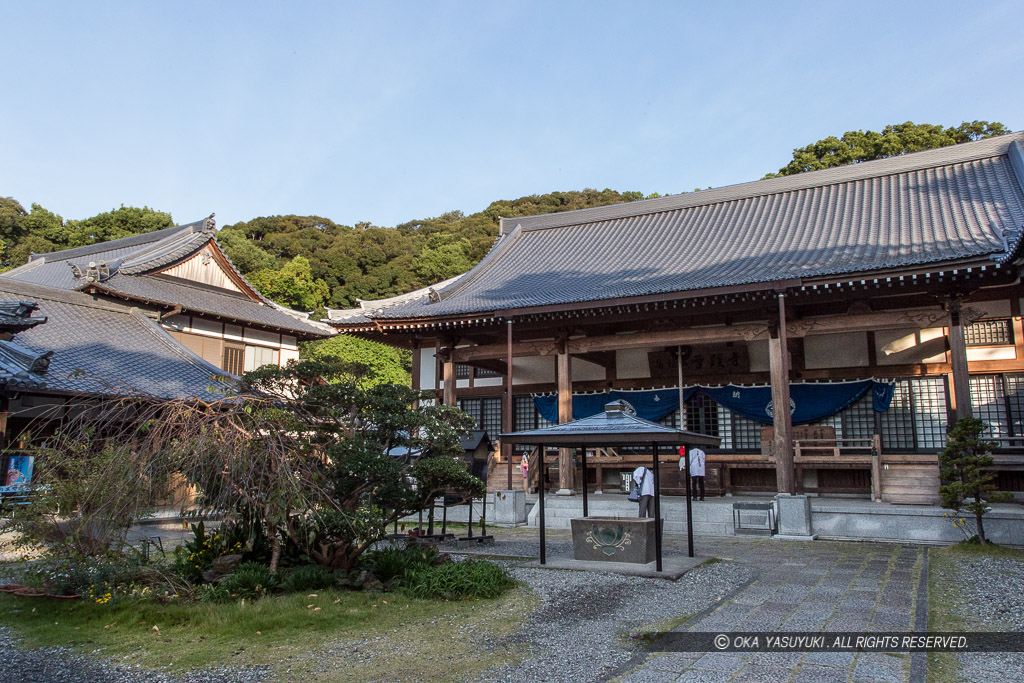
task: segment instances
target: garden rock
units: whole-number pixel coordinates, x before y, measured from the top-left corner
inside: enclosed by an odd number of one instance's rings
[[[202,575],[204,580],[210,583],[215,583],[231,575],[237,568],[242,560],[242,554],[231,554],[214,559],[210,569],[203,571]]]

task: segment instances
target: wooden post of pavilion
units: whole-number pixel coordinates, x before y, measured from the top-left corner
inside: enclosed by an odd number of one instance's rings
[[[582,464],[582,485],[583,489],[582,493],[583,497],[583,517],[585,518],[589,516],[588,507],[588,486],[586,448],[586,446],[581,444],[580,449]]]
[[[786,340],[786,324],[785,293],[781,291],[778,295],[778,325],[770,325],[769,354],[772,394],[774,445],[776,463],[777,489],[779,493],[795,494],[794,462],[792,448],[789,379],[789,364]]]
[[[655,536],[656,554],[656,571],[660,572],[663,570],[662,537],[660,503],[660,483],[659,451],[657,442],[652,442],[653,459],[654,489],[655,487],[654,502]]]
[[[688,552],[688,557],[694,557],[693,540],[692,507],[692,502],[690,468],[690,450],[689,446],[684,445],[683,450],[684,454],[686,502],[687,528]]]
[[[955,417],[958,419],[972,414],[968,366],[966,352],[966,343],[962,318],[962,299],[958,297],[953,297],[948,300],[947,307],[949,315],[948,327],[949,331],[950,363],[953,382],[953,393],[955,404]]]
[[[539,458],[538,475],[539,485],[538,489],[539,497],[539,517],[540,531],[539,535],[540,545],[540,565],[546,564],[545,522],[544,493],[545,495],[545,475],[544,452],[545,446],[542,444],[538,444]]]

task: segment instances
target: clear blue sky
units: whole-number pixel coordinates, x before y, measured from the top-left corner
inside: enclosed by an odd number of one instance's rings
[[[782,2],[364,2],[0,2],[4,26],[0,50],[6,81],[0,105],[0,195],[37,203],[68,218],[83,218],[124,204],[160,208],[184,223],[216,211],[220,225],[270,214],[318,214],[349,225],[361,220],[387,226],[456,209],[472,214],[494,200],[587,187],[669,193],[754,180],[788,162],[793,148],[832,134],[910,120],[951,125],[974,119],[1000,120],[1013,130],[1023,129],[1024,3]]]

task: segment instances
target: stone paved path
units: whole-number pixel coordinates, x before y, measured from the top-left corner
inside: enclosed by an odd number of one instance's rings
[[[726,633],[752,631],[775,633],[790,631],[910,631],[915,623],[917,586],[922,579],[923,549],[918,547],[868,543],[798,542],[702,537],[696,552],[752,564],[760,572],[756,579],[708,613],[692,619],[677,631]],[[665,681],[792,681],[797,682],[874,681],[900,683],[910,680],[911,656],[906,654],[834,652],[802,653],[652,652],[637,657],[616,680],[625,683],[658,683]],[[685,575],[679,583],[685,588]]]

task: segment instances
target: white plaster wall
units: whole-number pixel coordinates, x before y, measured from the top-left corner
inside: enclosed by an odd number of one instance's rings
[[[522,384],[551,383],[555,382],[555,356],[534,357],[513,358],[513,384],[518,385]]]
[[[436,359],[435,361],[436,352],[434,348],[422,348],[420,351],[420,387],[425,390],[429,390],[435,388],[436,378]]]
[[[218,322],[210,321],[199,318],[192,318],[191,325],[191,331],[202,334],[205,334],[217,336],[222,336],[223,332],[223,324]]]
[[[1011,317],[1011,305],[1009,300],[1002,300],[1000,301],[970,302],[966,304],[967,307],[976,309],[982,311],[985,318],[1006,318]]]
[[[877,365],[891,365],[944,362],[946,357],[943,327],[918,330],[911,329],[897,330],[879,330],[875,332]]]
[[[290,360],[299,360],[299,351],[295,349],[282,348],[280,352],[280,364],[282,367],[287,365]]]
[[[838,368],[845,367],[861,367],[869,365],[867,333],[856,333],[819,335],[810,335],[804,338],[805,367],[809,369]]]
[[[768,340],[756,340],[747,342],[749,363],[751,372],[765,372],[770,370],[770,365],[768,344]]]
[[[297,338],[293,336],[287,335],[281,335],[281,344],[282,348],[287,349],[293,349],[297,350]]]
[[[625,349],[616,351],[616,375],[617,379],[650,378],[650,371],[648,357],[648,353],[649,349]]]
[[[243,337],[243,328],[237,325],[225,324],[224,329],[224,338],[235,341],[242,341]]]
[[[974,348],[967,348],[967,357],[968,361],[1007,360],[1012,360],[1016,358],[1015,348],[1010,346],[1004,346],[1000,347]]]
[[[456,379],[456,388],[468,388],[470,385],[469,379]],[[442,380],[442,385],[444,383]]]
[[[249,341],[254,341],[279,347],[281,342],[281,337],[279,334],[251,328],[244,328],[244,338]],[[194,325],[200,321],[196,319],[192,319]]]
[[[504,380],[500,377],[488,377],[486,378],[476,378],[474,381],[474,386],[478,387],[489,386],[502,386]]]
[[[601,366],[579,358],[571,358],[571,378],[573,382],[582,381],[598,381],[606,379],[605,369]]]

